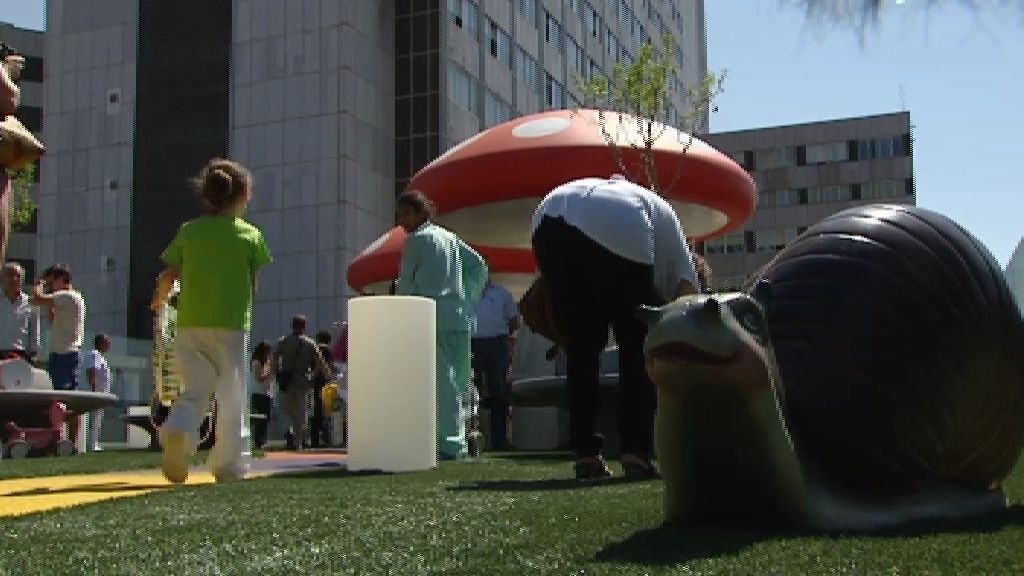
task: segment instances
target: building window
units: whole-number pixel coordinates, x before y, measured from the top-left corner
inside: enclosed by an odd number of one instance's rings
[[[767,169],[793,167],[797,165],[796,158],[796,148],[787,146],[769,149],[756,150],[754,153],[754,162],[757,169]]]
[[[746,252],[744,235],[743,232],[735,232],[704,241],[705,253],[709,255],[714,254],[728,254]]]
[[[20,106],[16,112],[16,116],[27,129],[34,134],[39,135],[42,130],[42,125],[43,113],[41,108],[33,106]]]
[[[545,42],[552,44],[562,53],[562,32],[561,27],[557,20],[549,13],[545,11]]]
[[[538,0],[518,0],[518,6],[520,14],[536,28],[538,25],[538,15],[539,13]]]
[[[488,25],[487,30],[489,50],[491,56],[497,59],[512,71],[514,64],[512,54],[510,36],[492,20],[488,17]]]
[[[869,182],[861,183],[861,198],[869,200],[880,199],[886,199],[898,197],[905,195],[906,189],[906,180],[880,180]]]
[[[857,160],[867,160],[907,156],[909,152],[907,148],[907,139],[906,135],[896,136],[862,140],[852,142],[856,149]]]
[[[602,33],[601,18],[598,12],[591,6],[588,11],[589,12],[587,26],[588,24],[589,31],[592,37],[597,40],[600,45],[603,35]]]
[[[806,146],[806,164],[810,165],[835,162],[844,162],[849,160],[849,149],[846,142],[835,142],[810,145]]]
[[[485,91],[484,110],[484,116],[485,124],[488,128],[508,121],[512,119],[512,113],[510,105],[489,89]]]
[[[568,59],[573,70],[585,79],[587,73],[587,60],[584,51],[571,35],[566,34],[565,37],[567,49]]]
[[[31,82],[42,83],[44,78],[44,62],[42,58],[34,56],[25,56],[25,64],[20,77],[21,81],[26,81]]]
[[[450,18],[456,27],[462,28],[466,30],[467,34],[476,40],[479,40],[478,19],[479,13],[479,9],[475,0],[449,0],[448,4]]]
[[[766,192],[758,196],[758,207],[765,208],[773,208],[780,207],[795,206],[800,204],[800,195],[798,190],[786,189],[770,192]]]
[[[742,287],[745,277],[743,276],[725,276],[719,277],[713,275],[711,283],[715,290],[721,292],[740,291]]]
[[[565,106],[565,99],[564,88],[561,83],[556,80],[549,74],[545,73],[545,103],[549,109],[563,109]]]
[[[852,200],[852,192],[850,186],[842,185],[829,185],[825,186],[813,187],[807,190],[808,200],[808,204],[813,204],[835,202],[846,202]]]
[[[539,67],[537,60],[524,51],[521,47],[517,47],[516,56],[517,54],[516,72],[519,79],[536,93],[540,94],[541,82]]]
[[[769,252],[783,249],[786,245],[796,239],[799,234],[796,227],[790,228],[759,230],[755,231],[756,252]]]
[[[448,78],[448,93],[450,101],[470,112],[477,113],[477,86],[476,79],[472,77],[460,67],[452,63],[449,63]]]

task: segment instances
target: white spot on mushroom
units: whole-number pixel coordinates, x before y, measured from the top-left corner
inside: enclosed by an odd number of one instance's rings
[[[555,134],[564,130],[571,125],[571,121],[567,118],[555,117],[547,117],[526,122],[514,128],[512,132],[515,137],[520,138],[535,138],[547,136]]]

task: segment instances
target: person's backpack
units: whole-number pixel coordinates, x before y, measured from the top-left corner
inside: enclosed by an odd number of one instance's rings
[[[276,372],[276,380],[279,389],[282,393],[286,391],[293,377],[293,371],[295,359],[302,342],[296,337],[291,335],[282,340],[279,344],[279,347],[285,347],[285,348],[279,359]],[[292,341],[288,339],[295,339],[294,345],[289,348],[286,348]]]

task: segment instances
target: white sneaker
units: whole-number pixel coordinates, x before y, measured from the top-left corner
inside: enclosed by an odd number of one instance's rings
[[[100,452],[104,450],[101,447],[97,445],[97,446],[92,447],[91,450],[93,452]]]
[[[239,481],[245,479],[245,473],[234,469],[214,469],[212,472],[216,483],[223,483]]]
[[[167,480],[173,483],[182,483],[187,480],[189,469],[189,460],[188,437],[185,432],[177,431],[167,431],[162,434],[161,442],[163,447],[161,462],[163,474]]]

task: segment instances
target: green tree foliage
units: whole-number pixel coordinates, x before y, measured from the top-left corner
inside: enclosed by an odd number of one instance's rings
[[[30,193],[31,186],[35,185],[37,168],[35,164],[30,164],[10,174],[12,185],[12,196],[10,200],[10,225],[13,232],[23,228],[31,222],[36,208],[36,204]]]
[[[633,63],[615,62],[610,76],[599,75],[586,81],[576,73],[575,78],[583,93],[585,107],[597,109],[601,133],[611,149],[616,164],[621,172],[632,179],[637,179],[638,174],[631,174],[624,155],[629,149],[639,154],[642,178],[652,190],[661,194],[673,187],[681,175],[682,164],[668,179],[666,174],[658,174],[655,165],[654,145],[671,127],[678,131],[685,151],[693,142],[692,134],[706,132],[708,115],[712,108],[712,102],[723,90],[726,72],[708,74],[683,94],[684,110],[674,110],[672,99],[680,72],[675,64],[673,38],[667,33],[663,38],[660,51],[650,42],[645,41]],[[629,125],[634,122],[637,126],[635,130]]]

